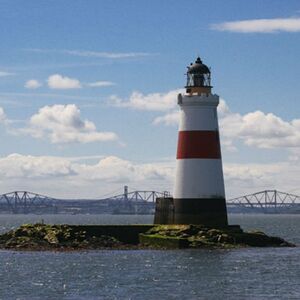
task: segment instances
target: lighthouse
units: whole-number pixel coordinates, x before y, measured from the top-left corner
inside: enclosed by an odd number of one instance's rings
[[[180,108],[180,118],[176,159],[176,167],[175,182],[173,198],[161,199],[157,199],[156,208],[155,223],[166,224],[200,224],[211,226],[224,227],[228,225],[222,164],[217,111],[217,107],[219,103],[219,96],[212,93],[211,78],[211,73],[209,69],[198,56],[195,62],[188,66],[187,75],[186,94],[178,94],[178,104]]]

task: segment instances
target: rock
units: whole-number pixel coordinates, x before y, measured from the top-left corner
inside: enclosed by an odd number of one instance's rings
[[[224,229],[216,228],[209,228],[199,225],[154,225],[146,230],[141,227],[137,233],[135,225],[129,226],[126,233],[128,241],[119,234],[120,226],[108,226],[110,234],[106,234],[106,226],[94,226],[92,230],[87,226],[66,225],[26,224],[21,226],[17,229],[0,235],[0,248],[11,249],[42,250],[65,250],[88,249],[126,249],[134,247],[143,248],[143,247],[158,248],[215,248],[254,247],[290,247],[295,246],[281,238],[269,236],[260,231],[244,232],[237,226],[230,226]],[[129,240],[133,232],[138,235],[134,244],[130,244]],[[122,239],[122,242],[115,237]],[[89,233],[84,229],[90,230]],[[137,246],[138,241],[141,243]]]
[[[51,244],[58,244],[59,242],[59,241],[55,233],[56,232],[48,232],[44,237],[45,240]]]
[[[149,244],[151,240],[154,247],[158,242],[161,248],[164,242],[166,243],[166,249],[170,242],[170,241],[163,238],[172,237],[179,239],[188,241],[189,248],[223,248],[246,247],[250,246],[257,247],[268,247],[272,246],[279,247],[294,246],[280,238],[270,237],[261,231],[245,232],[238,226],[234,226],[222,229],[212,228],[204,228],[203,226],[193,225],[184,225],[179,226],[175,225],[164,225],[163,227],[158,225],[145,234],[143,234],[143,241],[149,235],[148,244]]]
[[[211,229],[207,231],[207,234],[210,236],[216,236],[223,233],[221,232],[223,231],[216,229]]]

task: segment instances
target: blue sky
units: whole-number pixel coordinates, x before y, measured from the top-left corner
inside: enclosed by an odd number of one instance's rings
[[[121,188],[124,184],[141,189],[172,190],[176,147],[178,111],[176,104],[176,95],[185,84],[186,66],[199,55],[211,67],[214,90],[223,99],[219,111],[226,190],[229,197],[268,188],[299,192],[300,158],[300,109],[298,92],[300,73],[300,1],[67,1],[0,1],[0,24],[1,36],[0,61],[0,194],[20,188],[60,197],[97,197]]]

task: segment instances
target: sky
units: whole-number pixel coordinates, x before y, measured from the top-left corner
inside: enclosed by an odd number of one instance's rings
[[[184,91],[186,67],[199,56],[211,69],[213,90],[221,99],[218,109],[226,194],[230,198],[269,189],[299,194],[300,162],[300,111],[299,96],[300,60],[300,1],[257,0],[161,1],[132,0],[114,1],[83,0],[45,1],[0,0],[0,194],[18,190],[26,190],[60,198],[100,198],[121,193],[124,185],[128,185],[130,190],[173,191],[179,110],[177,104],[177,94]]]

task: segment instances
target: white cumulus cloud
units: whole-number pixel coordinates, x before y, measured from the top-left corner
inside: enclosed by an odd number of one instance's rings
[[[15,153],[4,157],[0,157],[0,190],[4,193],[13,190],[27,190],[44,194],[55,197],[92,198],[97,198],[111,191],[120,190],[113,193],[122,193],[123,186],[127,184],[131,187],[136,186],[146,190],[155,190],[162,191],[168,189],[170,190],[173,181],[174,167],[174,160],[171,164],[168,162],[138,163],[120,158],[115,156],[106,156],[93,163],[89,163],[70,157],[38,156],[24,155]]]
[[[263,33],[286,32],[300,32],[300,18],[296,17],[297,18],[285,18],[263,19],[256,19],[235,21],[216,24],[211,25],[211,29],[221,31],[225,31],[245,33]]]
[[[77,166],[77,171],[84,177],[90,180],[106,180],[112,182],[130,182],[128,181],[140,182],[148,180],[158,180],[168,179],[173,177],[172,166],[164,165],[157,163],[149,164],[145,164],[141,163],[139,164],[126,160],[120,158],[115,156],[107,156],[94,165],[86,165],[82,164]]]
[[[262,148],[287,148],[300,147],[300,119],[297,119],[289,121],[285,121],[272,113],[266,113],[259,111],[252,112],[244,115],[237,113],[229,112],[220,118],[220,122],[221,134],[227,144],[232,145],[234,141],[241,140],[247,145]]]
[[[36,89],[42,86],[42,85],[39,81],[35,79],[30,79],[32,80],[28,80],[25,84],[24,87],[28,89]]]
[[[71,78],[58,74],[54,74],[50,76],[49,76],[48,80],[47,80],[49,88],[54,89],[76,89],[81,88],[81,84],[79,80],[77,79]]]
[[[95,124],[88,120],[82,120],[79,108],[73,104],[68,105],[56,105],[43,107],[35,114],[30,118],[28,127],[21,130],[23,133],[27,133],[36,138],[44,138],[48,139],[53,143],[74,143],[72,142],[85,143],[96,142],[113,141],[118,139],[117,135],[112,132],[103,132],[97,131]]]
[[[156,117],[153,121],[153,124],[157,125],[159,124],[163,124],[167,126],[178,125],[180,116],[180,114],[179,110],[177,110],[166,114],[165,115]]]
[[[177,90],[173,90],[169,92],[165,93],[151,93],[145,95],[141,93],[136,91],[132,93],[128,99],[122,99],[116,96],[111,96],[110,100],[110,104],[117,107],[122,107],[134,109],[138,110],[157,111],[166,111],[176,107],[177,103],[177,95],[183,92],[182,88]]]
[[[0,179],[23,178],[40,178],[59,177],[64,176],[75,175],[71,162],[66,159],[58,157],[44,156],[39,156],[23,155],[14,153],[4,157],[0,158]]]

